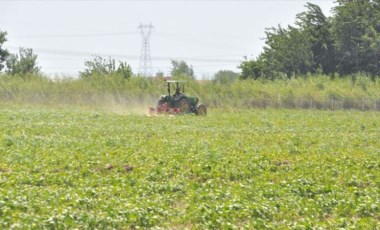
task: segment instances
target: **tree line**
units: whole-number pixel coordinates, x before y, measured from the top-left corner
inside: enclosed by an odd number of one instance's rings
[[[337,6],[333,9],[333,13],[331,17],[326,17],[319,6],[311,3],[307,3],[305,12],[298,14],[294,25],[290,25],[285,28],[281,26],[273,27],[266,30],[265,46],[263,52],[256,58],[252,60],[243,61],[239,67],[242,71],[241,78],[246,79],[250,78],[254,79],[263,78],[271,79],[278,78],[290,78],[294,76],[304,76],[308,74],[315,74],[319,73],[334,76],[338,74],[341,76],[347,76],[358,73],[364,73],[371,76],[373,80],[380,75],[380,0],[337,0]]]
[[[337,0],[337,6],[333,8],[331,17],[327,17],[318,5],[307,3],[305,11],[297,15],[294,25],[272,27],[265,31],[266,36],[263,51],[256,59],[243,61],[238,67],[241,71],[240,75],[232,71],[222,70],[214,74],[214,83],[230,84],[238,79],[277,79],[282,78],[289,79],[296,76],[305,76],[311,74],[318,74],[347,76],[358,73],[363,73],[370,76],[374,80],[380,76],[380,0]],[[2,47],[6,41],[6,32],[0,31],[0,71],[4,70],[8,74],[13,75],[17,74],[22,75],[27,73],[38,74],[41,68],[37,66],[37,56],[32,49],[20,48],[18,53],[12,54]],[[120,76],[127,79],[134,75],[130,66],[125,62],[117,61],[111,58],[106,59],[95,55],[92,60],[84,62],[85,69],[79,72],[80,78],[89,79],[95,76]],[[182,60],[172,60],[171,76],[191,79],[195,79],[193,67]],[[155,76],[163,76],[163,72],[158,72]]]
[[[18,75],[22,76],[26,74],[30,74],[39,75],[41,69],[38,65],[37,60],[37,55],[29,48],[19,48],[19,53],[11,53],[6,49],[2,47],[7,40],[6,35],[8,34],[4,31],[0,31],[0,72],[4,72],[9,75]],[[126,79],[128,79],[134,75],[131,66],[125,62],[117,61],[110,57],[106,58],[96,55],[94,55],[92,60],[85,61],[85,67],[83,71],[79,71],[79,78],[89,80],[93,78],[109,76],[110,77],[120,77]],[[170,76],[190,79],[194,80],[195,76],[194,71],[192,66],[183,61],[171,60],[172,67]],[[155,76],[164,77],[164,72],[158,72]]]
[[[24,48],[20,47],[18,53],[10,53],[7,49],[3,48],[3,44],[7,41],[6,34],[8,33],[0,31],[0,72],[4,69],[7,74],[13,75],[17,74],[22,75],[29,73],[32,74],[36,74],[40,73],[40,67],[37,66],[37,55],[33,53],[33,50],[29,48]]]
[[[38,65],[37,60],[37,55],[29,48],[20,48],[18,53],[13,54],[1,46],[7,41],[6,37],[7,33],[0,31],[0,72],[3,71],[9,75],[18,75],[23,76],[26,74],[30,74],[39,75],[41,69]],[[93,78],[109,76],[107,77],[120,77],[124,79],[128,79],[134,76],[131,66],[125,62],[117,61],[111,57],[106,58],[96,55],[94,55],[92,60],[85,61],[85,67],[83,71],[79,71],[79,78],[89,80]],[[172,68],[170,72],[171,77],[178,78],[182,78],[192,80],[196,79],[194,72],[193,67],[182,60],[171,60]],[[220,70],[215,76],[214,81],[220,83],[228,83],[238,79],[238,74],[231,71]],[[163,72],[160,71],[156,73],[156,77],[165,77]]]

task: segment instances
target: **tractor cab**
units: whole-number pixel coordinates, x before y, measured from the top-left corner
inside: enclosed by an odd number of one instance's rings
[[[171,96],[173,91],[173,95],[182,94],[180,93],[184,94],[184,83],[186,83],[186,81],[180,80],[166,80],[168,96]],[[182,93],[181,90],[181,85],[182,87]],[[174,85],[174,88],[171,86]],[[179,84],[182,83],[182,85]]]
[[[167,85],[168,93],[169,98],[172,98],[173,101],[176,101],[180,99],[180,98],[185,96],[185,90],[184,83],[186,83],[186,81],[174,80],[168,80],[166,81]],[[171,87],[172,83],[174,86],[174,92],[172,96],[171,94]],[[182,85],[179,84],[182,83]],[[181,89],[182,87],[182,91]]]
[[[184,91],[184,85],[182,85],[182,93],[180,83],[186,83],[186,81],[168,80],[166,81],[167,87],[167,95],[161,95],[159,98],[158,102],[158,106],[162,105],[164,103],[168,104],[171,107],[175,107],[174,102],[179,100],[181,97],[185,96]],[[174,84],[174,88],[173,86]]]

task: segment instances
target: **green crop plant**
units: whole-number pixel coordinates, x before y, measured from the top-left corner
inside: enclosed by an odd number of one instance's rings
[[[345,111],[213,109],[207,117],[187,116],[170,117],[162,116],[155,117],[73,108],[54,108],[14,105],[0,110],[0,229],[117,229],[140,228],[191,229],[305,229],[310,228],[333,229],[343,228],[362,229],[376,229],[380,224],[380,125],[378,112]]]

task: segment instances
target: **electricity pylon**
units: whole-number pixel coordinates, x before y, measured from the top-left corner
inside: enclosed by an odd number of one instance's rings
[[[139,29],[142,37],[142,43],[140,59],[139,68],[139,73],[146,77],[151,76],[152,76],[152,66],[150,50],[150,38],[153,27],[154,28],[152,24],[147,25],[139,24],[141,25],[137,28]]]

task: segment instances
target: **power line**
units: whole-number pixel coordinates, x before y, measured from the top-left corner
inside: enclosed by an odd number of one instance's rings
[[[125,55],[119,54],[101,53],[93,52],[79,51],[61,50],[51,49],[37,48],[33,48],[34,51],[37,51],[37,54],[42,53],[55,55],[70,56],[77,56],[86,57],[95,55],[126,59],[139,60],[141,56],[137,55]],[[209,58],[206,56],[152,56],[151,59],[158,60],[183,60],[187,61],[208,62],[222,63],[235,62],[239,62],[243,59],[229,59],[215,58],[217,55],[213,58]],[[9,46],[5,48],[13,50],[18,50],[18,47]]]
[[[72,34],[50,35],[9,35],[10,38],[41,39],[48,39],[52,38],[55,39],[66,38],[89,37],[94,37],[115,36],[119,36],[136,35],[140,33],[136,32],[115,32],[113,33],[96,33],[76,34]],[[235,46],[231,44],[225,44],[214,41],[209,41],[190,38],[191,34],[183,34],[167,33],[157,32],[157,35],[164,37],[168,40],[174,40],[178,42],[188,42],[194,44],[198,44],[204,46],[210,47],[210,46],[227,48],[240,49],[244,49],[241,47]],[[143,42],[147,42],[143,38]],[[147,32],[149,31],[144,31]]]
[[[135,32],[120,32],[116,33],[96,33],[90,34],[92,33],[86,34],[70,34],[52,35],[22,35],[16,36],[18,35],[13,36],[11,35],[8,37],[15,38],[29,38],[27,39],[36,38],[62,38],[81,37],[92,37],[111,36],[119,36],[132,35],[136,35],[139,33]]]
[[[189,37],[188,35],[173,34],[167,33],[157,32],[158,35],[164,36],[167,38],[165,39],[173,40],[181,42],[189,42],[193,44],[195,43],[203,45],[208,47],[211,46],[221,47],[226,48],[226,47],[236,49],[244,49],[241,47],[236,46],[229,44],[223,44],[218,42],[212,41],[208,41],[190,38]],[[179,40],[175,38],[175,37],[179,38]]]

